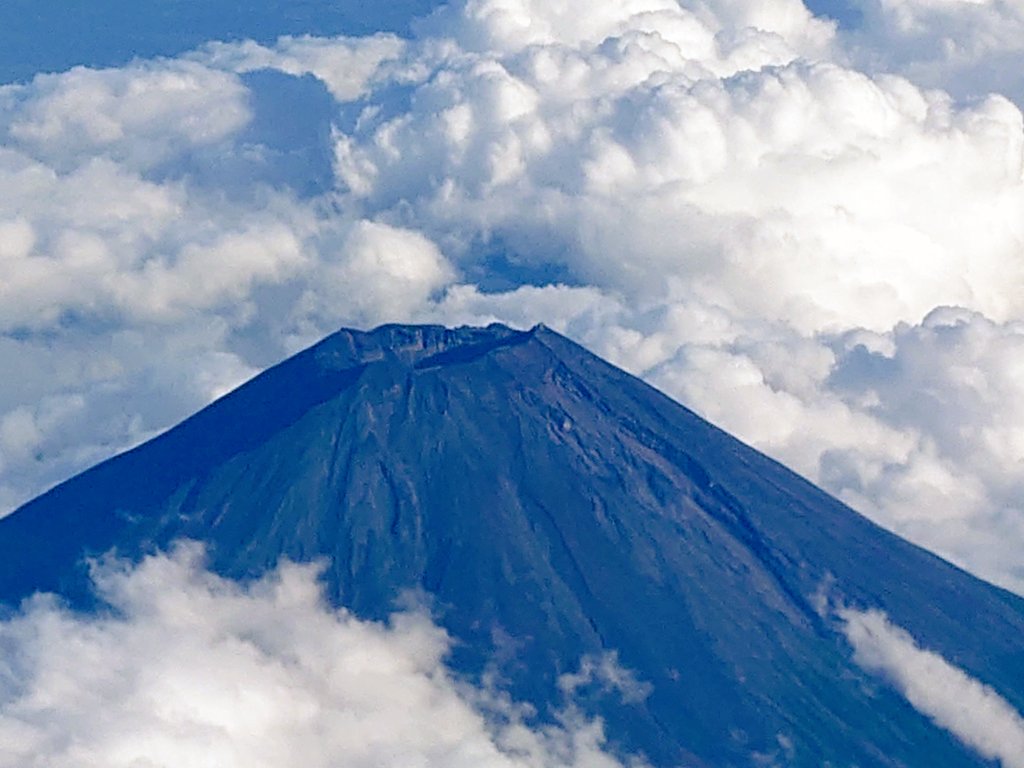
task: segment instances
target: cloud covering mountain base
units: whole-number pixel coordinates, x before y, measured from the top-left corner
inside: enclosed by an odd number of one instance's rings
[[[568,703],[560,724],[530,725],[529,710],[496,691],[472,687],[450,674],[444,665],[450,638],[420,609],[396,612],[387,624],[362,621],[323,602],[316,567],[285,564],[261,579],[243,586],[205,571],[200,547],[183,543],[170,554],[150,557],[133,567],[112,560],[94,568],[95,586],[107,608],[94,615],[73,614],[53,596],[35,596],[17,615],[0,620],[0,765],[6,768],[96,766],[108,768],[283,768],[287,766],[391,766],[519,768],[620,768],[640,762],[622,763],[607,750],[600,722],[583,720]]]

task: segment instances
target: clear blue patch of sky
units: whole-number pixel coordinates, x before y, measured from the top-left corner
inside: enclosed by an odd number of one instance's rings
[[[582,285],[581,281],[566,264],[566,256],[559,247],[551,243],[512,243],[497,234],[488,242],[479,244],[472,250],[479,256],[472,263],[464,265],[462,277],[464,281],[475,284],[483,293],[497,293],[514,290],[524,285],[542,285],[559,284],[573,286]]]
[[[77,65],[101,67],[122,65],[132,59],[175,55],[211,40],[253,39],[267,44],[282,35],[364,35],[380,31],[408,35],[411,22],[442,4],[436,0],[333,0],[290,0],[284,3],[261,0],[0,0],[0,83],[26,81],[39,72],[63,71]]]
[[[803,0],[809,10],[817,16],[824,16],[836,20],[841,30],[850,30],[859,27],[863,20],[863,13],[860,6],[863,4],[863,0]]]

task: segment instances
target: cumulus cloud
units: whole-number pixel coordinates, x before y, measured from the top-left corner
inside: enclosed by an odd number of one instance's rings
[[[435,244],[418,232],[369,221],[360,221],[353,226],[340,244],[340,257],[322,267],[316,286],[311,286],[302,300],[301,309],[313,312],[315,317],[321,319],[334,315],[340,319],[357,314],[373,325],[410,320],[430,302],[431,296],[453,281],[454,270]]]
[[[151,556],[135,567],[110,561],[94,569],[95,590],[109,608],[91,616],[72,613],[51,596],[36,596],[0,625],[4,664],[0,669],[0,766],[105,766],[236,766],[274,768],[299,764],[311,766],[486,766],[494,768],[615,767],[624,764],[605,749],[600,721],[587,721],[568,710],[559,724],[530,724],[528,710],[494,690],[476,688],[454,676],[445,666],[450,639],[424,612],[395,613],[386,624],[364,621],[324,603],[315,567],[284,564],[261,580],[244,586],[205,572],[199,547],[184,544],[167,556]]]
[[[391,210],[472,258],[480,238],[498,238],[521,258],[563,263],[580,280],[650,300],[702,298],[736,313],[779,318],[805,330],[851,324],[880,330],[925,313],[939,304],[967,304],[1002,320],[1022,307],[1002,287],[1008,279],[1018,285],[1023,275],[1008,255],[1018,250],[1024,224],[1007,212],[1024,209],[1024,121],[1016,108],[999,97],[959,110],[944,95],[925,92],[898,78],[873,79],[832,64],[799,62],[722,79],[695,76],[670,60],[652,59],[646,41],[627,46],[615,42],[596,50],[533,45],[516,56],[477,55],[453,63],[419,88],[411,110],[389,119],[367,121],[337,141],[337,171],[352,206]],[[599,76],[609,70],[623,70],[610,82]],[[983,243],[966,233],[984,233]]]
[[[191,148],[218,143],[241,127],[249,120],[245,89],[234,75],[185,61],[143,63],[120,69],[93,70],[80,67],[59,75],[38,75],[31,84],[0,89],[0,102],[14,103],[6,128],[7,140],[30,148],[35,155],[65,168],[99,155],[111,157],[134,167],[151,167]]]
[[[895,624],[881,611],[859,611],[847,608],[840,611],[845,633],[855,652],[854,660],[867,670],[885,676],[914,707],[987,759],[996,760],[1005,768],[1021,768],[1024,764],[1024,717],[993,689],[968,675],[935,652],[922,648],[910,634]]]
[[[961,91],[952,57],[931,61],[940,31],[970,16],[976,66],[1013,54],[1015,11],[1003,2],[863,1],[861,25],[839,30],[795,0],[716,0],[536,3],[531,0],[464,0],[419,23],[415,37],[283,38],[273,45],[214,42],[182,57],[101,70],[79,69],[0,89],[0,368],[0,503],[11,506],[86,464],[165,428],[260,369],[343,324],[365,326],[387,321],[548,323],[633,371],[887,525],[990,579],[1024,590],[1019,554],[1024,538],[1019,352],[1024,290],[1024,118],[1010,97]],[[275,113],[259,76],[270,72],[275,87],[319,82],[319,101]]]
[[[511,54],[532,46],[556,45],[580,49],[594,48],[617,38],[636,42],[680,61],[694,58],[716,66],[717,74],[773,63],[784,63],[800,56],[816,55],[829,48],[834,30],[832,23],[814,17],[799,0],[731,0],[674,2],[670,0],[639,0],[595,6],[575,0],[545,3],[534,0],[463,0],[441,10],[423,28],[435,34],[454,36],[468,50]]]
[[[807,336],[784,329],[728,329],[721,338],[686,339],[685,331],[668,330],[650,335],[647,348],[628,341],[624,350],[612,343],[606,353],[642,371],[655,383],[727,429],[752,441],[882,524],[993,581],[1021,592],[1024,580],[1016,544],[1024,534],[1020,502],[1022,491],[1019,400],[1021,325],[1017,320],[999,324],[974,311],[939,307],[917,323],[904,323],[883,334],[858,329]],[[671,353],[673,339],[685,340]]]
[[[250,41],[235,43],[211,42],[191,57],[212,67],[241,74],[262,70],[277,70],[294,76],[312,75],[324,83],[337,102],[351,101],[364,94],[380,68],[400,55],[405,47],[405,41],[393,35],[382,34],[364,38],[317,38],[309,36],[281,38],[272,48]]]
[[[1021,355],[1024,350],[1024,328],[1019,321],[998,324],[973,311],[938,307],[918,325],[900,325],[889,336],[891,348],[872,350],[851,338],[837,342],[838,362],[830,373],[829,386],[842,400],[905,433],[918,431],[933,456],[946,464],[948,479],[932,478],[929,482],[939,492],[955,493],[958,483],[966,493],[971,493],[970,482],[964,484],[957,478],[971,478],[985,491],[988,503],[1004,507],[1020,496],[1022,489],[1018,468],[1024,460],[1024,446],[1020,437]],[[915,515],[911,504],[901,504],[904,514]],[[921,495],[915,490],[905,494],[907,502]]]
[[[962,98],[977,98],[992,92],[1004,93],[1024,105],[1024,75],[1020,72],[1024,58],[1024,8],[1018,3],[1001,0],[856,0],[861,22],[846,33],[843,42],[853,60],[863,67],[876,70],[899,71],[928,87],[940,87]]]

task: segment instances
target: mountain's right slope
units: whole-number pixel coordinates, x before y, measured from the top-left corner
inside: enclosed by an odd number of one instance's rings
[[[550,718],[564,702],[559,677],[578,669],[581,660],[613,654],[642,684],[647,696],[622,699],[599,684],[580,687],[582,711],[604,718],[611,741],[625,752],[642,752],[657,766],[978,766],[992,763],[913,705],[887,678],[858,665],[837,607],[883,611],[918,642],[1019,710],[1024,710],[1024,603],[883,530],[783,467],[716,429],[665,396],[552,331],[388,326],[369,333],[342,331],[262,375],[159,438],[72,479],[0,521],[0,600],[11,604],[39,589],[58,591],[84,606],[82,558],[109,550],[133,557],[185,536],[208,543],[213,568],[232,577],[249,577],[270,569],[280,557],[329,559],[326,581],[331,600],[364,617],[381,618],[410,587],[430,593],[438,619],[455,638],[454,666],[471,677],[488,676]]]

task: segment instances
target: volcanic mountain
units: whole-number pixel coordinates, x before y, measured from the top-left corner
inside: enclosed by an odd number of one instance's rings
[[[485,329],[387,325],[371,332],[341,331],[257,377],[158,438],[69,480],[0,521],[0,599],[10,607],[37,590],[57,592],[82,609],[91,607],[85,558],[112,551],[131,559],[185,538],[205,541],[214,570],[237,579],[259,576],[285,557],[301,561],[323,557],[329,599],[365,618],[384,618],[409,589],[429,594],[437,619],[457,641],[451,664],[469,679],[492,674],[515,698],[534,704],[540,720],[553,717],[562,700],[557,678],[578,668],[581,659],[610,653],[644,685],[646,696],[620,698],[595,686],[581,691],[583,711],[602,717],[615,748],[645,755],[655,766],[740,766],[775,763],[806,766],[973,766],[990,764],[909,704],[897,689],[859,666],[830,604],[882,610],[911,636],[993,690],[1020,712],[1024,704],[1024,601],[977,579],[880,528],[792,472],[714,427],[659,392],[543,326],[524,332],[493,324]]]

